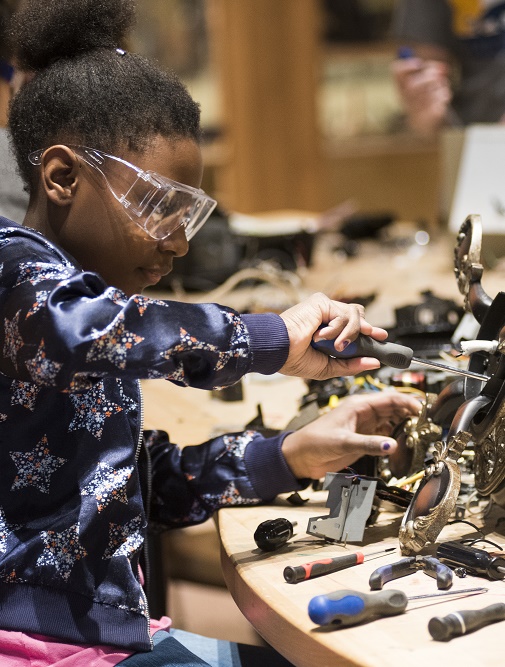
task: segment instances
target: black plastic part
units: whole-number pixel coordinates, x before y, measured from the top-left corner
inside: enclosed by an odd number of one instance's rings
[[[266,520],[259,524],[254,534],[254,538],[255,542],[260,549],[264,551],[273,551],[283,546],[293,535],[293,525],[287,518],[276,518],[278,519]]]
[[[482,576],[492,580],[503,580],[505,577],[505,558],[494,556],[483,550],[462,544],[456,541],[441,543],[437,549],[437,557],[448,566],[453,568],[464,567],[469,574],[476,576]]]
[[[444,617],[435,617],[429,620],[428,629],[434,640],[441,641],[448,641],[454,637],[458,637],[486,626],[492,623],[505,620],[505,603],[497,603],[480,610],[466,610],[450,614]]]

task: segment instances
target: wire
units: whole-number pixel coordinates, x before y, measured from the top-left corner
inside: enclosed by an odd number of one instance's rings
[[[478,533],[483,536],[484,539],[485,535],[475,524],[474,524],[466,520],[460,519],[456,519],[451,521],[450,521],[446,524],[448,525],[452,525],[458,523],[463,523],[470,526],[471,527]],[[478,541],[480,540],[475,540]]]
[[[461,540],[459,541],[463,544],[468,544],[468,546],[472,546],[476,543],[481,542],[486,543],[498,548],[499,550],[503,551],[503,547],[496,543],[492,541],[485,538],[480,538],[475,540],[467,539]]]

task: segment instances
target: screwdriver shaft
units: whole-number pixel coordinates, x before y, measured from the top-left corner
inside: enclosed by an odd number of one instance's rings
[[[413,356],[411,361],[422,365],[438,369],[449,371],[455,374],[476,379],[483,381],[488,381],[489,377],[485,375],[443,364],[434,361],[422,359]]]
[[[483,587],[476,587],[474,588],[456,590],[444,591],[430,594],[426,594],[414,596],[409,596],[407,600],[415,600],[442,596],[453,595],[451,596],[464,595],[477,594],[486,592],[490,589]]]

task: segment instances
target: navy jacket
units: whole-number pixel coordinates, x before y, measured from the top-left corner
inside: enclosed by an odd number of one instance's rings
[[[248,372],[274,373],[285,363],[289,344],[284,322],[275,314],[240,316],[232,310],[215,304],[191,305],[136,296],[128,298],[119,290],[106,285],[99,275],[81,270],[76,261],[37,232],[0,218],[0,450],[0,628],[50,635],[72,643],[109,644],[136,650],[150,650],[149,613],[138,575],[138,558],[143,545],[148,515],[153,522],[170,527],[202,522],[222,505],[258,503],[302,486],[291,474],[280,451],[283,436],[267,439],[253,431],[222,436],[201,445],[178,449],[163,432],[143,432],[140,378],[165,378],[180,384],[207,389],[232,383]],[[138,456],[145,443],[150,456],[149,476],[141,479]],[[142,497],[141,485],[148,489],[147,499]]]

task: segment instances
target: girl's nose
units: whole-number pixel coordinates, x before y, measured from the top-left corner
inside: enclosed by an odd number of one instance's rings
[[[178,257],[181,257],[187,254],[189,247],[189,243],[186,237],[184,225],[181,225],[167,237],[158,241],[159,249],[163,252],[169,251],[173,253]]]

